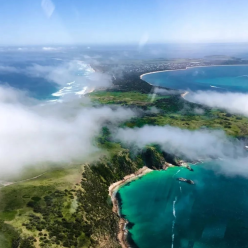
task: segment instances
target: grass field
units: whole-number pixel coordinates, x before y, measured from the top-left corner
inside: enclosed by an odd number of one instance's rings
[[[12,247],[12,240],[13,236],[6,232],[7,224],[9,229],[10,228],[14,227],[18,234],[23,233],[23,235],[32,236],[36,236],[38,241],[38,232],[26,229],[22,224],[29,222],[29,215],[33,213],[33,209],[27,206],[28,202],[38,200],[42,202],[44,197],[48,195],[57,190],[63,191],[64,190],[71,190],[75,185],[80,183],[81,179],[81,175],[83,171],[83,167],[80,165],[76,166],[63,168],[49,171],[40,177],[36,179],[15,184],[4,187],[0,189],[0,220],[5,222],[5,225],[1,225],[0,238],[0,247]],[[68,197],[67,197],[67,204],[73,201]],[[55,245],[50,247],[56,247]]]
[[[129,105],[133,105],[140,106],[151,105],[152,101],[165,98],[169,97],[167,96],[155,96],[155,98],[150,94],[144,94],[137,92],[113,92],[99,91],[101,92],[96,92],[90,93],[90,98],[94,101],[98,102],[102,104],[110,104]]]
[[[248,118],[243,116],[230,114],[222,110],[215,109],[211,109],[201,105],[188,102],[180,97],[180,95],[151,96],[150,94],[144,94],[136,92],[107,92],[104,91],[100,92],[91,93],[90,96],[92,100],[102,104],[126,105],[133,106],[131,105],[139,106],[148,110],[154,107],[158,110],[157,113],[144,112],[144,114],[140,117],[136,117],[121,126],[136,127],[141,127],[145,125],[158,125],[160,126],[169,125],[181,128],[193,130],[202,128],[217,129],[223,129],[228,135],[235,136],[248,136]]]

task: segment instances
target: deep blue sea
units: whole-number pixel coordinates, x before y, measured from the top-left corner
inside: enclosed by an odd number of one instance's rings
[[[201,67],[189,68],[185,70],[167,71],[144,75],[142,79],[152,84],[157,86],[161,86],[174,89],[195,91],[200,90],[212,90],[222,92],[248,92],[248,66],[213,66],[211,67]]]
[[[43,78],[35,77],[31,77],[27,75],[20,73],[4,73],[0,74],[0,84],[5,86],[9,86],[27,92],[29,96],[33,97],[37,99],[44,100],[56,99],[57,98],[51,95],[59,90],[59,85],[55,84],[54,82],[50,82],[46,80]]]

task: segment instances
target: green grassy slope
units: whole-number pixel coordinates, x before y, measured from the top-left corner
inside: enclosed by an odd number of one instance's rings
[[[168,125],[193,130],[202,128],[221,129],[225,131],[228,135],[237,136],[248,136],[248,118],[243,116],[230,114],[222,110],[215,109],[211,109],[201,105],[188,102],[179,95],[152,96],[151,94],[147,94],[136,92],[102,92],[91,93],[90,96],[93,100],[101,104],[109,104],[129,106],[129,107],[138,106],[145,110],[151,110],[143,113],[143,115],[126,122],[125,125],[129,127],[140,127],[147,124],[152,125],[157,125],[161,126]],[[156,108],[156,112],[152,111]]]

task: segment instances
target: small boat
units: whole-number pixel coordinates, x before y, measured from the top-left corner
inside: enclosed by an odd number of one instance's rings
[[[189,184],[195,184],[193,180],[182,178],[178,178],[179,181],[185,182]]]

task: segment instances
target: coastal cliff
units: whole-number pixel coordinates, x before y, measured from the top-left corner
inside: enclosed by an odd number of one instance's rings
[[[153,169],[160,169],[165,160],[162,154],[159,150],[153,147],[149,147],[134,157],[131,155],[129,150],[121,150],[110,159],[104,158],[97,162],[86,166],[81,183],[82,188],[84,189],[84,193],[79,198],[83,208],[90,227],[88,235],[91,240],[91,245],[88,247],[120,247],[118,246],[126,247],[125,236],[125,220],[119,216],[118,205],[115,195],[119,187],[126,183],[130,182],[136,178],[152,171],[153,170],[144,165],[151,160],[153,161]],[[143,156],[146,152],[148,151],[149,155]]]

